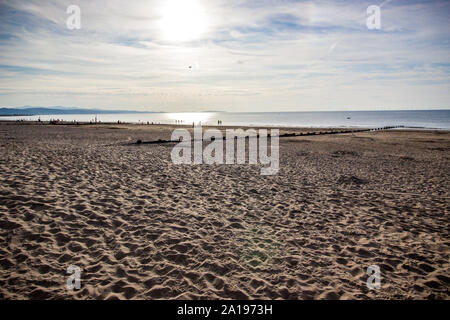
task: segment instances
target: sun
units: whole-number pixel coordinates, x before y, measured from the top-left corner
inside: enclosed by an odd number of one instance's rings
[[[162,17],[160,21],[160,26],[162,33],[163,39],[167,41],[182,42],[190,41],[198,39],[206,31],[207,25],[207,19],[204,7],[200,4],[198,0],[165,0],[162,9]]]

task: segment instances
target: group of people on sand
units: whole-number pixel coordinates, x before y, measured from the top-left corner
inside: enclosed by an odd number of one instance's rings
[[[175,120],[175,124],[182,124],[185,122],[182,120]],[[218,120],[217,123],[217,125],[222,125],[222,120]],[[195,122],[193,122],[192,124],[193,128],[195,126]],[[201,126],[201,122],[199,122],[198,125]]]

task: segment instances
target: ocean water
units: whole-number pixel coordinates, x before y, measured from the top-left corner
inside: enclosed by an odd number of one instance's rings
[[[428,111],[416,110],[414,111],[350,111],[328,112],[270,112],[236,113],[232,112],[158,113],[112,114],[88,115],[52,115],[1,117],[0,120],[38,120],[47,121],[51,119],[58,119],[66,121],[74,121],[85,122],[94,121],[96,116],[98,121],[105,122],[114,122],[118,121],[136,123],[174,124],[188,124],[217,125],[219,119],[223,125],[242,126],[253,126],[258,127],[265,126],[288,127],[311,127],[326,128],[337,127],[341,128],[350,127],[359,127],[372,128],[386,126],[404,126],[408,128],[439,129],[450,130],[450,110],[436,110]]]

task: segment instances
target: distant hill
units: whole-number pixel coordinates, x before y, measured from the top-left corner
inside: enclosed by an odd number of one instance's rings
[[[25,107],[23,108],[0,108],[0,116],[20,116],[43,115],[55,115],[78,114],[113,114],[136,113],[154,113],[152,112],[131,111],[127,110],[114,110],[92,109],[75,108],[55,107],[51,108],[39,107]]]

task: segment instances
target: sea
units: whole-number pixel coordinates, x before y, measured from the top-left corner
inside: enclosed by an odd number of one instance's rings
[[[450,110],[414,110],[412,111],[333,111],[301,112],[200,112],[158,113],[100,114],[96,115],[82,114],[19,116],[13,116],[1,117],[0,120],[4,120],[47,121],[54,119],[65,121],[88,122],[92,121],[105,122],[149,123],[157,124],[212,125],[217,125],[219,120],[225,126],[282,127],[340,128],[354,127],[373,128],[388,126],[401,126],[412,129],[431,129],[450,130]]]

